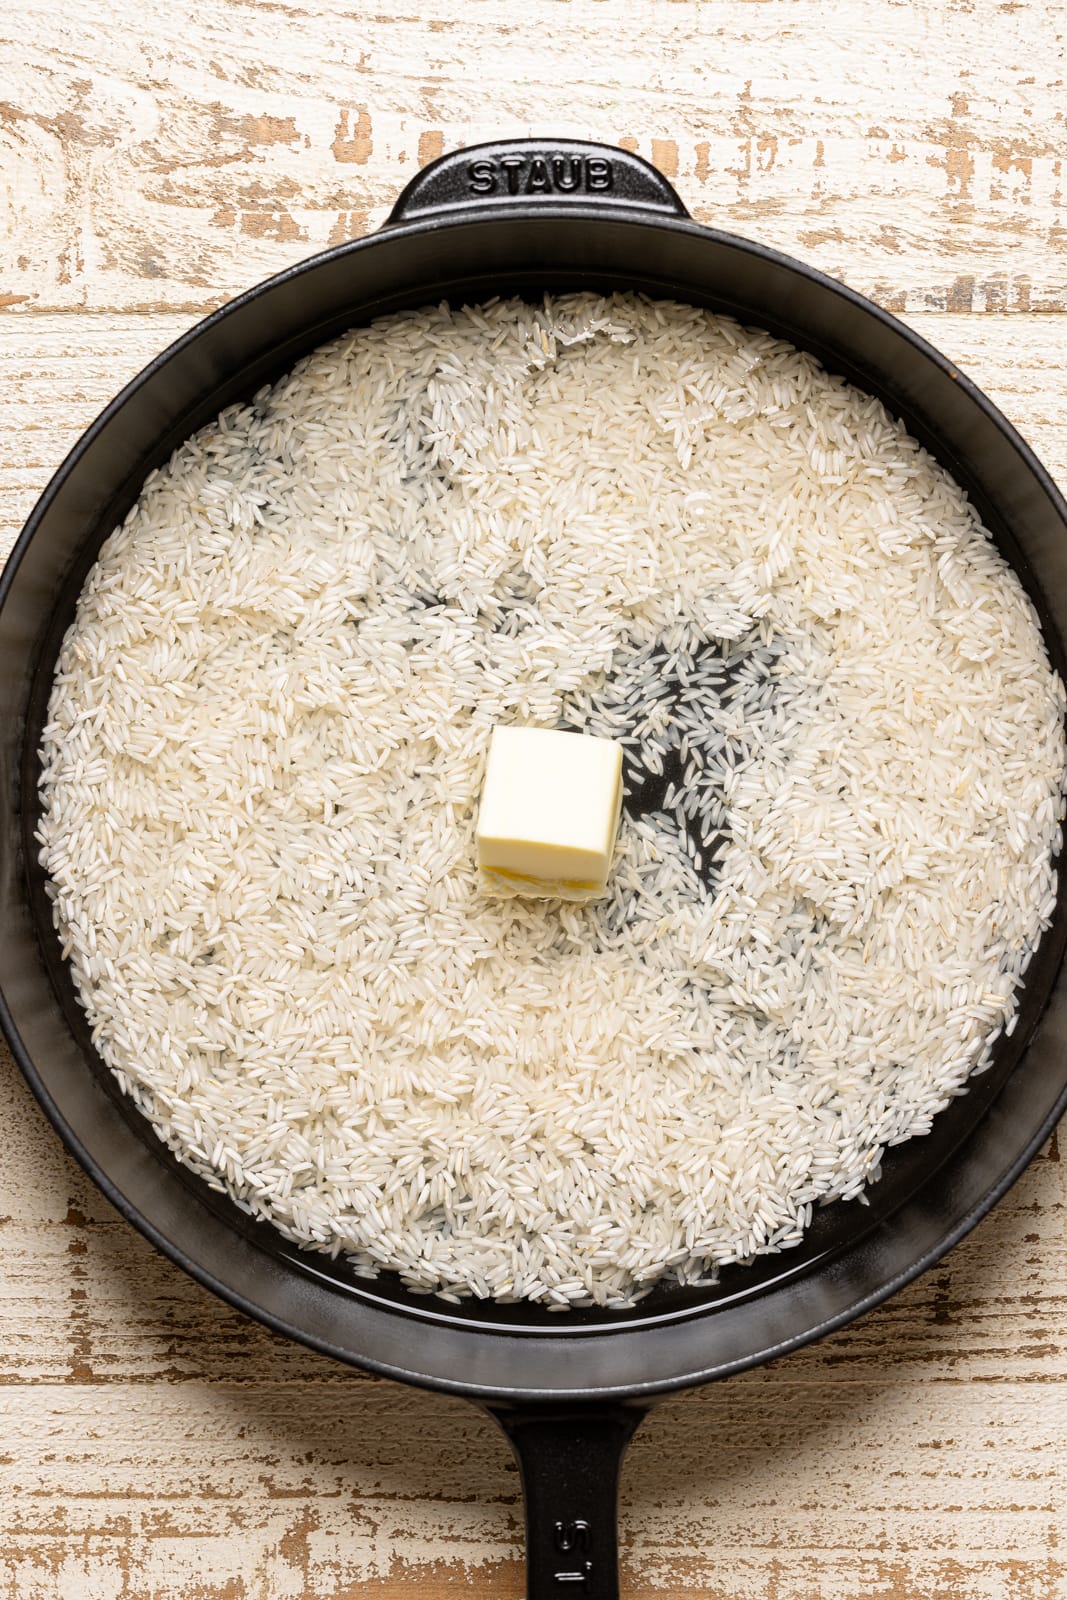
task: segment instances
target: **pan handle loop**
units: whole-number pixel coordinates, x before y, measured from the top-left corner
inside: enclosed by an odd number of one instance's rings
[[[617,146],[565,139],[521,139],[483,143],[441,156],[415,175],[400,194],[385,225],[389,227],[435,215],[466,215],[511,208],[526,218],[543,206],[598,206],[686,218],[689,212],[667,179],[649,161]]]
[[[642,1405],[601,1403],[589,1406],[488,1408],[509,1439],[520,1469],[525,1505],[527,1565],[527,1600],[619,1600],[617,1511],[620,1471],[626,1449],[648,1408]]]

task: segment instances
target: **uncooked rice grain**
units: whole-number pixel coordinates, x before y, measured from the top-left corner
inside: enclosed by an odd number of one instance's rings
[[[798,1242],[819,1202],[861,1195],[888,1147],[924,1131],[1015,1024],[1019,985],[1055,901],[1064,775],[1064,689],[1049,665],[1034,610],[957,485],[879,404],[778,339],[698,309],[621,295],[403,312],[341,337],[183,443],[101,549],[62,647],[43,740],[39,838],[58,930],[101,1056],[180,1160],[297,1243],[347,1258],[361,1275],[393,1268],[415,1290],[567,1305],[631,1303],[661,1277],[704,1283],[723,1265]],[[607,894],[588,906],[480,897],[472,836],[488,740],[497,722],[567,727],[624,741],[628,800]]]

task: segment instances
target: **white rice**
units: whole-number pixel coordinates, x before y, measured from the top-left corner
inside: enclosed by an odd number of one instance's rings
[[[44,738],[40,840],[61,937],[101,1055],[180,1159],[293,1240],[443,1294],[624,1306],[663,1276],[703,1282],[720,1266],[799,1241],[817,1202],[860,1195],[888,1146],[923,1132],[1014,1022],[1020,978],[1054,907],[1065,767],[1063,687],[1049,667],[1033,608],[958,487],[880,406],[780,341],[687,306],[584,295],[397,315],[341,338],[183,444],[101,550],[62,648]],[[479,897],[472,835],[488,736],[498,721],[574,727],[626,739],[631,797],[606,898],[587,907]]]

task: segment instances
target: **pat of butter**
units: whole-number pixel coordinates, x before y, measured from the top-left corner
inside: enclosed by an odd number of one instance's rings
[[[585,900],[600,894],[605,888],[621,814],[622,794],[622,746],[613,740],[541,728],[500,726],[493,729],[477,827],[477,844],[481,889],[490,894]]]

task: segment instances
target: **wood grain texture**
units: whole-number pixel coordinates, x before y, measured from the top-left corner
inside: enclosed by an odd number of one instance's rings
[[[0,267],[0,303],[36,309],[207,309],[271,271],[380,222],[403,180],[434,153],[504,132],[569,133],[629,143],[676,181],[695,216],[798,252],[898,310],[1067,310],[1064,94],[1067,12],[1041,0],[858,0],[828,8],[812,0],[550,0],[420,0],[380,13],[337,0],[145,0],[134,10],[120,0],[10,0],[0,24],[0,57],[8,64],[0,108],[7,231],[15,246]]]
[[[119,386],[201,314],[271,271],[380,222],[401,183],[440,151],[502,132],[564,132],[624,141],[661,165],[697,216],[798,253],[897,310],[988,390],[1061,481],[1067,483],[1067,257],[1062,178],[1066,10],[1014,0],[640,0],[411,0],[398,11],[355,10],[344,0],[22,0],[0,16],[0,378],[6,437],[0,456],[0,554],[66,451]],[[60,1148],[5,1054],[0,1059],[0,1477],[0,1600],[300,1600],[522,1594],[517,1473],[495,1428],[470,1407],[351,1373],[249,1324],[177,1272],[119,1219]],[[625,1593],[760,1600],[1067,1600],[1067,1170],[1054,1139],[993,1214],[939,1266],[867,1318],[770,1368],[663,1404],[636,1437],[623,1485]]]

